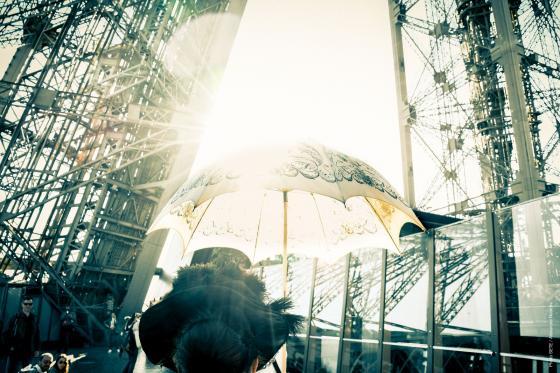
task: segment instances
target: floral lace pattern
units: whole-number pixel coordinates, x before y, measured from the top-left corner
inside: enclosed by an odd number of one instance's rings
[[[302,144],[291,149],[285,162],[278,167],[269,169],[271,176],[296,177],[300,175],[308,179],[320,179],[327,183],[352,182],[369,186],[402,202],[401,198],[381,175],[367,164],[357,159],[324,147],[308,144]],[[241,172],[216,167],[209,169],[193,178],[179,189],[169,203],[174,203],[195,189],[216,185],[225,180],[234,180],[243,176]]]

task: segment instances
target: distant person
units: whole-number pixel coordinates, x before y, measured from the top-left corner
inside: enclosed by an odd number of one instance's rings
[[[108,318],[105,323],[105,327],[106,325],[109,330],[108,341],[108,353],[112,353],[112,352],[114,348],[116,335],[116,328],[117,320],[115,312],[111,312]]]
[[[60,353],[57,357],[54,364],[48,371],[48,373],[68,373],[69,371],[70,360],[68,356],[66,354]]]
[[[7,329],[4,335],[5,344],[8,355],[6,369],[6,373],[14,373],[18,372],[24,367],[29,365],[33,356],[39,356],[39,349],[40,341],[37,317],[32,313],[33,299],[29,296],[24,296],[21,305],[21,310],[18,312],[9,320]]]
[[[69,348],[71,335],[72,335],[75,325],[75,315],[67,305],[61,315],[60,322],[60,328],[59,351],[62,353],[67,353]]]
[[[128,361],[126,365],[123,370],[123,373],[133,373],[136,362],[138,355],[139,350],[138,331],[138,325],[140,318],[140,314],[136,313],[134,316],[129,318],[125,326],[124,331],[124,343],[123,350],[127,353],[128,357]]]
[[[51,365],[54,359],[52,354],[47,352],[41,355],[41,357],[40,361],[29,370],[25,370],[35,373],[44,373],[48,372]]]
[[[155,364],[160,364],[174,371],[182,373],[205,373],[210,372],[233,373],[253,373],[262,368],[268,363],[287,340],[290,333],[295,333],[301,322],[301,317],[286,313],[291,306],[290,300],[285,298],[270,302],[265,301],[265,284],[255,276],[232,266],[217,267],[213,265],[185,267],[180,270],[170,293],[159,303],[146,310],[140,319],[139,330],[141,345],[149,360]],[[278,366],[274,361],[273,366],[278,372]]]

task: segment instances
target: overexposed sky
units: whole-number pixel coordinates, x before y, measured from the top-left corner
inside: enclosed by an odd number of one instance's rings
[[[382,1],[354,0],[344,2],[332,0],[317,1],[313,0],[248,0],[217,99],[199,153],[195,167],[199,167],[227,152],[255,144],[298,139],[313,139],[362,159],[375,167],[402,193],[402,183],[394,75],[387,3]]]
[[[402,193],[402,182],[396,101],[390,31],[387,5],[386,1],[352,0],[344,2],[332,0],[248,0],[218,95],[205,132],[195,167],[201,167],[224,154],[254,144],[300,139],[312,139],[362,159],[372,165]],[[15,49],[10,47],[0,50],[0,68],[2,75]]]

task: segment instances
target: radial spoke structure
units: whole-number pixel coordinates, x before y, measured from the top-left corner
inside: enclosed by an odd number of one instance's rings
[[[560,116],[558,102],[560,47],[558,24],[559,3],[554,1],[486,0],[389,0],[393,38],[405,180],[408,200],[421,209],[461,215],[477,214],[487,207],[500,207],[527,200],[556,191],[560,182],[559,124]]]

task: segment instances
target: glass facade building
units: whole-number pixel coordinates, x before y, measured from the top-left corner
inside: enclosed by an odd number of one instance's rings
[[[295,312],[305,317],[305,324],[299,334],[290,338],[287,348],[289,372],[548,372],[560,372],[560,194],[482,215],[447,226],[405,237],[400,241],[405,251],[401,256],[384,250],[363,248],[352,252],[334,262],[326,263],[313,259],[290,256],[288,263],[288,284],[290,293],[295,302]],[[282,263],[269,262],[253,268],[266,282],[272,298],[282,295]]]

